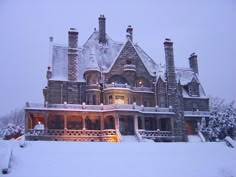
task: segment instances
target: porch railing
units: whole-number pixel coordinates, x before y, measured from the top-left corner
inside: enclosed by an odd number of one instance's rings
[[[173,113],[173,109],[171,108],[162,108],[155,106],[157,107],[147,107],[136,105],[135,103],[133,104],[116,104],[102,105],[104,104],[98,105],[74,104],[41,104],[27,103],[25,109],[45,109],[68,110],[72,109],[76,111],[77,110],[91,111],[96,110],[115,110],[113,109],[120,110],[130,110],[135,111],[133,110],[144,112],[158,112]]]
[[[147,138],[163,137],[168,137],[172,136],[172,132],[170,131],[156,131],[142,130],[138,130],[139,133],[142,137]]]
[[[58,129],[38,130],[32,129],[28,129],[27,135],[44,136],[42,135],[49,136],[76,136],[97,137],[115,136],[117,136],[116,131],[115,129],[96,130],[74,130],[64,129],[66,130]]]

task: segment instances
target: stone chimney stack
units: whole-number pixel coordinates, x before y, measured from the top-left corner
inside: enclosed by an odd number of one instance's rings
[[[76,81],[77,79],[78,57],[78,31],[74,28],[70,28],[69,32],[68,33],[68,80],[71,81]]]
[[[126,37],[130,39],[132,42],[133,40],[133,29],[130,24],[129,26],[128,24],[128,27],[126,31],[127,33]]]
[[[183,105],[182,98],[181,96],[181,88],[179,88],[176,80],[175,67],[174,60],[173,43],[170,39],[166,39],[164,43],[165,54],[166,66],[167,87],[167,95],[168,106],[173,108],[173,110],[175,113],[174,118],[175,116],[174,124],[175,122],[174,130],[175,134],[181,137],[178,141],[183,141],[185,140],[184,127],[184,123],[183,116],[184,118]],[[180,93],[180,94],[178,94],[178,90]]]
[[[190,67],[193,71],[194,72],[198,74],[199,74],[198,69],[198,64],[197,55],[194,53],[192,53],[189,58],[189,63]]]
[[[106,19],[104,15],[100,15],[99,20],[99,43],[101,43],[105,44],[106,42],[106,21],[105,23]]]
[[[175,110],[177,107],[177,86],[175,70],[174,58],[173,47],[173,43],[170,39],[166,39],[164,43],[165,57],[166,65],[166,69],[167,85],[168,101],[168,105],[173,107]]]

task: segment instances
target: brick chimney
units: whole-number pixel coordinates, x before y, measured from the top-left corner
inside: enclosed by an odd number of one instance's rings
[[[74,28],[70,28],[69,32],[68,33],[68,80],[72,81],[76,81],[77,79],[78,57],[78,31]]]
[[[129,26],[128,24],[128,27],[126,31],[127,33],[126,37],[130,39],[132,42],[133,40],[133,29],[130,24]]]
[[[99,20],[99,43],[101,43],[105,44],[106,42],[106,21],[105,23],[106,19],[104,15],[100,15]]]
[[[197,55],[194,53],[192,53],[189,58],[189,63],[190,67],[193,71],[194,72],[198,74],[199,74],[198,69],[198,64]]]

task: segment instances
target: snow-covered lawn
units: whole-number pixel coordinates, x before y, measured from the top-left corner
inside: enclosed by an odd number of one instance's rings
[[[95,177],[166,177],[229,177],[236,176],[236,149],[227,147],[224,142],[210,143],[150,143],[146,142],[140,143],[129,142],[119,143],[96,143],[62,142],[28,141],[25,148],[19,148],[19,142],[13,142],[13,157],[11,161],[11,166],[10,173],[3,176],[10,177]],[[0,141],[0,150],[2,142],[4,141]],[[1,164],[1,156],[0,161]]]

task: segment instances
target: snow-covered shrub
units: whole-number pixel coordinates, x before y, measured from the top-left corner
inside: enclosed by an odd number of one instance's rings
[[[6,139],[9,139],[7,138],[18,136],[18,134],[24,134],[24,115],[24,109],[14,109],[9,113],[5,115],[0,117],[0,137],[2,137]],[[15,136],[14,133],[10,133],[13,132],[14,132],[15,131],[17,132]],[[13,135],[8,135],[11,134]]]
[[[236,113],[234,105],[234,102],[232,102],[228,105],[222,103],[224,102],[222,101],[215,104],[211,104],[214,106],[210,108],[210,115],[208,124],[207,126],[203,119],[202,122],[200,129],[201,131],[209,141],[215,141],[218,139],[222,140],[223,139],[227,136],[234,137],[234,132],[236,128]]]
[[[33,134],[36,135],[40,135],[44,134],[45,127],[42,123],[41,125],[41,122],[40,122],[34,126],[34,129]]]
[[[6,126],[8,127],[4,129],[3,132],[3,138],[7,140],[14,138],[16,138],[24,134],[24,127],[20,125],[17,126],[11,123],[10,123]]]

